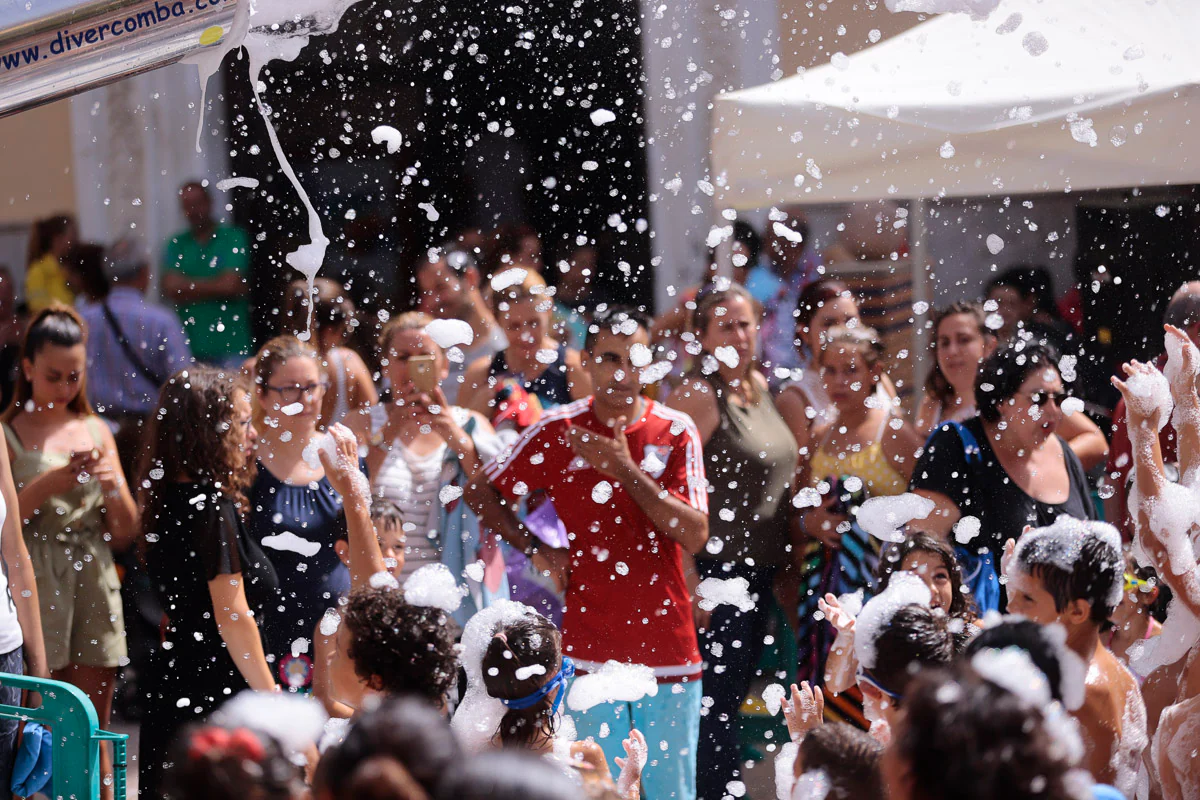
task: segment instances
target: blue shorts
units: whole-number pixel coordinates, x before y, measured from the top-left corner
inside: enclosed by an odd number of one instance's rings
[[[578,739],[593,738],[603,749],[615,779],[619,772],[614,759],[625,756],[622,743],[634,727],[645,736],[649,752],[642,778],[643,800],[696,800],[696,759],[699,737],[702,690],[702,682],[699,675],[685,683],[659,683],[657,696],[646,697],[635,703],[617,702],[598,705],[585,712],[570,712],[576,725]]]

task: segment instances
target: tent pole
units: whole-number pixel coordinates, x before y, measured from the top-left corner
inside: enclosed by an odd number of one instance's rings
[[[924,197],[910,201],[908,221],[909,256],[912,272],[912,294],[914,305],[921,302],[926,303],[926,312],[914,315],[914,335],[912,343],[913,351],[910,355],[913,360],[913,384],[911,397],[914,409],[919,404],[925,381],[932,368],[929,357],[931,340],[931,333],[926,324],[932,313],[932,288],[929,278],[929,261],[927,245],[927,217],[930,203]]]

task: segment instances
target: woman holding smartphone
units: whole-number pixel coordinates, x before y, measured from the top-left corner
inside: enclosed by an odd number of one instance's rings
[[[367,474],[371,476],[373,495],[397,504],[405,521],[404,565],[401,582],[423,565],[442,562],[470,592],[455,617],[461,623],[497,597],[508,597],[508,587],[502,576],[491,581],[466,575],[465,568],[483,559],[488,576],[504,568],[497,549],[481,540],[478,520],[461,499],[462,490],[488,459],[499,453],[501,445],[490,424],[480,414],[448,404],[439,384],[450,374],[446,355],[425,329],[434,319],[420,312],[408,312],[391,319],[380,336],[383,367],[392,391],[387,401],[366,414],[353,414],[346,420],[359,439],[371,443],[366,456]],[[484,585],[499,586],[495,591],[486,590]]]
[[[2,416],[26,543],[36,576],[47,661],[52,678],[74,684],[90,696],[102,728],[109,724],[117,668],[127,655],[120,585],[112,551],[127,548],[139,533],[139,515],[121,467],[111,431],[91,410],[86,393],[86,328],[74,310],[55,304],[40,312],[31,323],[24,340],[13,403]],[[106,775],[112,770],[106,750],[102,769]]]

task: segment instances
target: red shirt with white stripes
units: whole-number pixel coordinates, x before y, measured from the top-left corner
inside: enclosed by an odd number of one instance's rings
[[[550,411],[485,468],[490,482],[511,500],[540,489],[546,490],[570,538],[571,558],[563,624],[564,650],[584,670],[594,670],[608,659],[651,666],[661,681],[700,674],[701,663],[679,545],[655,526],[620,483],[605,476],[572,452],[566,434],[571,425],[611,437],[613,432],[593,413],[591,397]],[[707,514],[707,491],[700,436],[690,417],[646,399],[643,415],[625,430],[633,460],[667,492]]]

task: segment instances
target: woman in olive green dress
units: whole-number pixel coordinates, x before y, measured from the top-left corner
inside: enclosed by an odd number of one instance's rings
[[[88,694],[95,706],[101,727],[108,726],[117,669],[127,658],[119,579],[112,551],[126,548],[139,532],[137,509],[120,465],[111,431],[92,411],[86,396],[86,329],[74,310],[57,304],[39,313],[31,323],[24,340],[14,402],[1,416],[26,539],[36,578],[47,659],[52,678],[72,683]],[[105,753],[104,773],[111,770]]]

